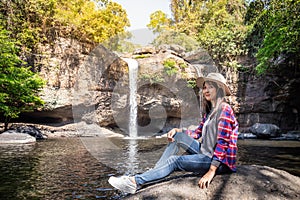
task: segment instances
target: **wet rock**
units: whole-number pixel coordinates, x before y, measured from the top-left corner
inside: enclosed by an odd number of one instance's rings
[[[41,131],[39,129],[32,125],[29,125],[25,126],[21,126],[16,128],[16,132],[21,133],[23,133],[31,135],[31,136],[36,138],[38,140],[46,139],[47,137],[43,135]]]
[[[290,131],[285,134],[282,134],[282,136],[284,139],[291,140],[300,140],[300,131]]]
[[[254,125],[249,128],[250,132],[257,136],[259,138],[263,138],[265,139],[270,138],[274,138],[279,136],[280,134],[280,128],[277,126],[273,124],[265,124],[255,123]]]
[[[238,136],[239,139],[256,139],[257,137],[257,136],[251,133],[240,133]]]

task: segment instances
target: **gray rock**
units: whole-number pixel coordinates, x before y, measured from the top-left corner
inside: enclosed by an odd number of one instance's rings
[[[251,133],[240,133],[238,136],[239,139],[253,139],[257,138],[257,136]]]
[[[288,140],[300,140],[300,131],[290,131],[285,134],[282,134],[282,137]]]
[[[271,138],[278,137],[280,134],[280,128],[277,126],[273,124],[265,124],[255,123],[254,125],[250,127],[250,132],[257,136],[259,138]]]
[[[31,143],[36,142],[36,138],[27,134],[21,133],[11,130],[5,132],[1,134],[0,135],[0,144],[20,144]]]
[[[26,126],[21,126],[16,128],[16,131],[20,133],[23,133],[28,134],[34,137],[38,140],[46,139],[47,137],[43,135],[41,131],[39,129],[32,125],[28,125]]]
[[[213,180],[208,189],[200,189],[198,186],[198,182],[201,176],[197,176],[179,177],[155,184],[150,185],[140,190],[134,195],[129,195],[124,199],[131,199],[135,200],[142,199],[152,199],[166,200],[173,199],[171,200],[179,199],[177,200],[185,199],[194,200],[221,199],[225,200],[238,199],[269,199],[274,200],[295,199],[295,200],[300,198],[300,194],[299,190],[300,186],[300,178],[284,171],[264,166],[250,165],[252,166],[238,166],[238,170],[237,173],[222,175],[217,175]]]

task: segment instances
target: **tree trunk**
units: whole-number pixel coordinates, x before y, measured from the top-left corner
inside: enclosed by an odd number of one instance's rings
[[[10,119],[9,117],[5,117],[4,122],[4,132],[8,130],[8,126]]]

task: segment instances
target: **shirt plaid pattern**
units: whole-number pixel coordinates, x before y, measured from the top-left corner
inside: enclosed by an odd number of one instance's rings
[[[237,120],[234,115],[234,113],[230,105],[226,103],[222,103],[222,110],[220,114],[218,125],[217,143],[214,150],[213,159],[221,162],[227,165],[232,171],[236,172],[236,158],[237,148],[238,128],[238,124]],[[199,139],[202,135],[203,126],[206,120],[206,114],[202,120],[199,126],[194,130],[187,130],[186,133],[195,139]]]

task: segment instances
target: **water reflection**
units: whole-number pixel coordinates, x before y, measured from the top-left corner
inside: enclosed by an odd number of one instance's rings
[[[138,166],[138,154],[137,156],[138,145],[136,139],[130,139],[129,141],[128,158],[128,167],[127,165],[128,172],[129,174],[133,174],[136,170],[137,172]]]
[[[114,175],[119,175],[127,173],[133,174],[142,172],[152,167],[160,156],[166,144],[166,139],[130,139],[114,138],[108,139],[92,138],[67,138],[53,139],[30,145],[4,146],[0,146],[0,177],[1,181],[0,190],[0,200],[11,199],[52,199],[119,199],[123,196],[111,187],[107,182],[109,176]],[[240,140],[238,144],[239,148],[238,160],[238,164],[252,164],[265,165],[285,170],[300,177],[300,142],[290,141],[269,141],[247,140]],[[95,141],[89,148],[95,150],[93,154],[87,150],[86,141]],[[81,140],[85,140],[84,145]]]
[[[94,157],[102,163],[109,167],[114,169],[120,174],[134,174],[142,172],[152,167],[155,162],[159,157],[163,150],[166,144],[166,140],[158,140],[154,138],[149,139],[143,138],[104,138],[102,137],[92,138],[86,137],[88,138],[81,138],[82,142],[91,154]]]
[[[0,163],[0,167],[1,173],[0,177],[1,181],[0,193],[1,199],[78,199],[93,199],[100,198],[107,199],[107,197],[116,195],[107,183],[107,178],[114,170],[106,166],[99,162],[87,152],[79,139],[61,139],[57,140],[50,140],[43,142],[39,142],[26,152],[15,150],[13,146],[9,147],[0,147],[1,156]],[[9,155],[9,151],[14,153]]]
[[[300,176],[300,141],[292,141],[260,140],[239,140],[238,143],[239,150],[238,151],[238,164],[249,164],[264,165],[275,168],[284,170],[288,172],[297,176]]]

